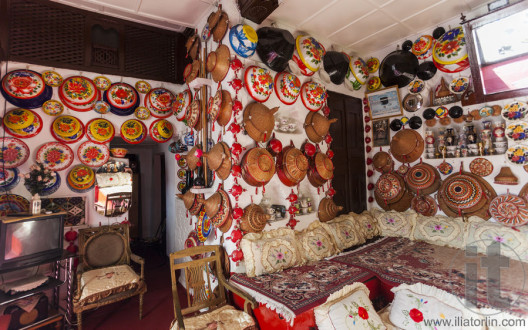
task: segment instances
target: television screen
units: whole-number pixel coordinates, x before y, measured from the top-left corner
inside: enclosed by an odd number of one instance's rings
[[[18,222],[10,223],[6,226],[4,253],[4,260],[7,261],[18,258],[23,258],[32,255],[42,253],[60,248],[61,236],[61,231],[62,224],[60,220],[56,218],[50,218],[46,219],[41,219]]]

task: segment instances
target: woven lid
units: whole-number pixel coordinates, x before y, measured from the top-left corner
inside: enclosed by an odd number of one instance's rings
[[[306,133],[311,142],[317,143],[321,142],[328,133],[331,124],[337,122],[337,118],[329,119],[317,112],[309,112],[305,119],[304,126]]]
[[[494,178],[494,182],[497,184],[513,185],[517,185],[518,183],[518,179],[515,175],[511,170],[511,168],[507,166],[503,166],[500,171],[498,175]]]
[[[308,160],[300,150],[294,147],[286,147],[283,151],[282,161],[283,165],[282,171],[283,169],[287,176],[297,182],[302,181],[306,175],[309,165]]]
[[[230,51],[227,45],[221,44],[215,52],[217,57],[215,58],[216,62],[212,74],[213,79],[216,83],[222,81],[225,77],[229,69],[230,65]]]
[[[439,188],[440,184],[440,175],[437,169],[431,165],[424,163],[420,163],[413,166],[406,174],[405,179],[409,189],[415,193],[419,190],[424,194],[430,194],[434,192]]]
[[[424,148],[424,141],[420,134],[414,130],[410,129],[403,129],[405,130],[398,131],[392,139],[390,145],[390,149],[392,154],[398,161],[403,162],[412,162],[417,160],[422,155]]]
[[[222,90],[222,101],[218,115],[217,120],[218,124],[222,126],[226,126],[229,122],[231,120],[232,112],[232,106],[233,106],[231,94],[227,91],[226,90]]]
[[[319,152],[315,155],[314,160],[315,168],[317,172],[321,177],[322,179],[326,180],[330,180],[333,176],[334,167],[332,162],[330,158],[326,155],[320,152]]]
[[[321,222],[326,222],[331,220],[335,218],[339,212],[344,208],[341,206],[336,205],[332,198],[328,198],[330,197],[326,197],[321,200],[321,201],[319,205],[318,212],[318,217]]]
[[[185,157],[189,168],[192,172],[193,171],[197,168],[197,163],[198,163],[200,159],[194,155],[199,148],[198,146],[194,146],[187,154]]]
[[[190,209],[192,207],[196,197],[196,195],[189,190],[184,194],[177,194],[177,197],[181,199],[184,203],[186,209]]]
[[[273,158],[269,152],[265,148],[255,147],[246,152],[242,160],[242,172],[244,176],[248,176],[252,179],[259,183],[264,184],[270,181],[273,176],[275,172],[275,163]]]
[[[203,202],[206,213],[207,214],[209,218],[213,218],[218,212],[220,209],[222,202],[222,197],[220,193],[216,192],[213,194],[207,199]]]
[[[390,154],[384,151],[379,151],[372,157],[374,169],[378,171],[383,173],[388,172],[392,170],[394,166],[394,163]]]
[[[251,204],[245,208],[240,225],[240,228],[246,232],[261,232],[264,228],[267,222],[270,218],[270,215],[265,212],[259,205]]]
[[[222,199],[219,211],[215,216],[211,219],[215,227],[220,228],[225,228],[225,224],[229,221],[231,210],[231,205],[230,200],[228,194],[222,189],[220,189],[216,192],[221,195]],[[229,226],[230,228],[230,223]]]
[[[219,168],[226,156],[224,149],[224,147],[219,143],[218,143],[213,146],[213,148],[203,155],[207,160],[208,165],[212,170],[216,170]]]
[[[484,197],[484,191],[482,186],[478,180],[474,176],[463,173],[454,173],[444,180],[439,191],[439,196],[447,206],[453,210],[465,210],[468,212],[472,212],[481,208],[486,203],[486,199]]]
[[[402,196],[404,192],[405,188],[403,179],[398,174],[394,173],[383,173],[378,179],[375,185],[375,195],[379,196],[383,200],[387,201],[387,203],[392,203],[398,201]]]
[[[246,131],[251,138],[257,142],[266,142],[272,135],[275,124],[275,120],[273,114],[278,111],[279,108],[277,107],[270,109],[264,105],[259,103],[251,103],[245,108],[243,116],[244,127]]]
[[[224,154],[225,156],[222,161],[219,168],[216,171],[216,172],[218,176],[221,180],[226,180],[228,176],[229,176],[231,171],[232,165],[231,151],[228,145],[224,142],[218,142],[223,146],[224,150]]]

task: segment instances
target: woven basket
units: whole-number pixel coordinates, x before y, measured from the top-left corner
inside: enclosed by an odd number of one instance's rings
[[[437,191],[441,184],[440,174],[437,169],[433,166],[429,164],[425,163],[420,163],[413,166],[407,173],[405,177],[408,189],[415,193],[420,193],[420,195],[427,195],[433,193]]]
[[[233,106],[231,94],[227,91],[226,90],[222,90],[222,101],[217,119],[218,124],[222,126],[226,126],[229,122],[231,120],[232,112],[232,106]]]
[[[336,205],[332,198],[326,197],[324,197],[320,202],[318,210],[318,217],[321,222],[326,222],[331,220],[335,218],[339,212],[344,208],[341,206]]]
[[[334,167],[332,162],[328,156],[318,151],[315,156],[309,159],[309,163],[308,178],[311,184],[315,187],[320,187],[326,182],[331,179],[332,179],[333,175]]]
[[[305,119],[304,126],[305,131],[308,137],[312,142],[317,143],[321,142],[328,133],[331,124],[337,122],[338,118],[329,119],[317,112],[309,112]]]
[[[244,111],[243,118],[244,126],[246,131],[251,138],[257,142],[266,142],[272,135],[275,124],[274,113],[278,111],[278,107],[271,109],[260,103],[252,103],[246,107]]]
[[[245,153],[241,161],[242,176],[247,183],[253,186],[262,186],[269,182],[275,173],[275,163],[270,153],[265,148],[255,147]]]
[[[259,205],[251,204],[244,209],[244,214],[241,220],[240,227],[243,231],[248,232],[261,232],[265,227],[267,222],[270,218],[270,215],[266,213]]]
[[[308,160],[300,150],[291,145],[285,148],[278,154],[277,159],[277,174],[282,183],[287,186],[291,187],[296,185],[304,179],[307,173],[309,166]]]
[[[390,147],[391,153],[395,159],[403,163],[410,163],[415,161],[420,158],[424,150],[424,141],[420,134],[412,129],[403,129],[405,130],[398,131],[392,139],[390,143]]]
[[[384,173],[392,171],[394,168],[394,163],[390,154],[384,151],[381,151],[376,153],[373,157],[373,168],[379,172]]]

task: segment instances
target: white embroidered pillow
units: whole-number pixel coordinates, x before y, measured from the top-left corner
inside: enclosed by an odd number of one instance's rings
[[[465,224],[462,218],[452,218],[444,216],[439,216],[429,217],[418,214],[416,219],[416,223],[414,227],[412,238],[416,240],[421,240],[433,244],[461,249],[465,248],[464,235],[465,237]]]
[[[389,211],[383,211],[377,210],[372,212],[377,221],[381,231],[381,236],[398,237],[403,237],[407,238],[412,239],[412,232],[415,221],[417,214],[416,212],[409,210],[405,212]]]
[[[246,268],[246,276],[251,277],[258,276],[264,274],[278,272],[288,268],[304,264],[302,256],[297,248],[294,231],[290,229],[283,228],[266,232],[245,234],[241,242],[241,246],[244,256],[244,260]]]
[[[337,249],[341,251],[345,249],[365,242],[365,240],[362,233],[357,230],[354,220],[347,217],[339,217],[331,221],[322,224],[325,228],[333,237],[336,244]]]
[[[325,303],[314,308],[314,313],[318,329],[324,330],[329,329],[333,330],[338,329],[386,329],[374,308],[369,298],[369,290],[363,283],[357,282],[344,287],[340,290],[330,295]]]
[[[358,215],[354,213],[354,217],[356,221],[356,225],[359,231],[363,233],[363,237],[366,239],[370,239],[377,236],[380,236],[381,234],[380,228],[376,220],[373,216],[370,211],[365,211]]]
[[[477,252],[480,253],[487,254],[487,247],[493,243],[496,242],[500,243],[500,254],[516,260],[520,259],[525,262],[528,262],[528,241],[527,236],[523,229],[519,231],[516,230],[498,223],[486,221],[476,216],[473,216],[468,219],[468,223],[466,233],[466,244],[469,246],[477,246]]]
[[[463,299],[455,296],[443,290],[420,283],[410,285],[402,284],[390,290],[395,294],[391,307],[389,318],[392,324],[398,328],[411,329],[433,328],[431,325],[427,326],[426,322],[437,322],[434,326],[434,329],[446,329],[463,328],[460,322],[464,319],[482,319],[478,314],[471,312],[471,307],[466,307]],[[475,327],[464,327],[464,329],[484,329],[480,326]],[[458,321],[460,326],[455,326]],[[451,326],[445,325],[450,322]]]
[[[333,237],[322,225],[320,221],[313,221],[307,228],[300,232],[296,232],[296,238],[301,247],[304,258],[309,261],[317,261],[335,254],[338,252]]]

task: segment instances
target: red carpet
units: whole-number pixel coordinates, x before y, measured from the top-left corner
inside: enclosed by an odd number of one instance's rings
[[[139,296],[134,297],[90,311],[83,312],[83,329],[106,329],[110,330],[121,329],[169,329],[171,323],[174,318],[169,261],[168,256],[163,256],[152,248],[144,248],[134,252],[145,258],[145,276],[147,284],[147,292],[144,296],[143,313],[143,319],[139,321]]]

